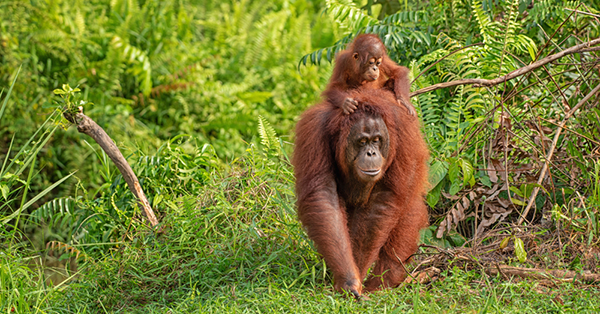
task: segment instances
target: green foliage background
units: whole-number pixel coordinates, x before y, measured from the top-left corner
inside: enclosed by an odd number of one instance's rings
[[[1,1],[0,7],[0,192],[0,310],[22,312],[262,312],[447,311],[459,313],[470,311],[600,311],[598,288],[579,291],[576,286],[559,286],[556,290],[563,299],[527,284],[517,284],[454,269],[444,273],[457,276],[427,291],[411,285],[397,293],[374,293],[375,304],[358,304],[331,294],[327,270],[296,220],[293,171],[289,162],[295,124],[301,112],[317,101],[329,78],[333,57],[360,32],[376,33],[384,40],[391,58],[411,69],[413,91],[433,84],[468,78],[496,78],[545,56],[600,36],[598,2],[503,0],[414,1],[282,0],[273,1],[123,0]],[[517,220],[534,188],[543,159],[566,111],[600,83],[598,52],[570,55],[529,75],[489,89],[470,85],[436,90],[413,98],[431,153],[429,202],[432,227],[424,231],[422,241],[442,247],[462,245],[480,229]],[[535,223],[545,223],[541,233],[567,229],[591,249],[600,244],[600,111],[595,97],[570,120],[558,142],[549,174],[528,218]],[[60,118],[60,102],[52,92],[64,84],[81,89],[73,101],[110,134],[133,167],[161,222],[158,232],[149,229],[123,179],[99,147]],[[505,240],[513,239],[518,262],[598,271],[598,263],[584,261],[562,249],[556,263],[547,257],[526,256],[522,240],[512,231],[505,232]],[[479,290],[465,298],[464,291]]]
[[[334,30],[331,22],[319,18],[321,5],[306,1],[268,1],[217,2],[203,1],[57,1],[45,2],[10,1],[2,3],[0,81],[7,87],[21,65],[22,72],[15,88],[19,95],[8,108],[0,133],[1,147],[8,143],[12,134],[16,134],[18,143],[29,137],[52,108],[52,90],[66,83],[83,90],[83,99],[95,103],[85,111],[110,133],[120,145],[132,150],[154,151],[166,140],[180,134],[191,134],[212,145],[223,160],[231,160],[245,150],[256,134],[257,115],[262,115],[273,124],[279,134],[289,134],[299,113],[317,100],[322,86],[327,79],[328,68],[309,67],[298,72],[295,65],[302,54],[315,48],[331,44]],[[75,169],[79,169],[78,177],[89,187],[97,188],[104,182],[94,174],[94,156],[73,128],[55,136],[43,161],[46,177],[59,177]],[[311,36],[311,29],[319,29],[315,36]]]

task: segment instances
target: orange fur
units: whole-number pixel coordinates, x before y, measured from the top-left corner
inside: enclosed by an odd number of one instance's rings
[[[419,230],[427,225],[428,215],[424,199],[427,189],[427,161],[429,154],[421,133],[418,120],[411,118],[407,112],[395,104],[395,96],[391,91],[359,87],[348,93],[359,102],[358,110],[346,116],[332,103],[324,101],[308,109],[302,116],[296,127],[296,146],[292,162],[295,168],[299,218],[332,272],[337,290],[356,289],[360,295],[368,268],[375,264],[370,277],[366,278],[365,289],[370,291],[385,287],[396,287],[406,276],[402,263],[410,262],[410,256],[418,249]],[[353,124],[367,116],[381,117],[387,126],[389,134],[389,152],[383,168],[384,176],[369,190],[361,190],[369,194],[365,202],[354,202],[355,198],[343,197],[342,194],[363,189],[360,184],[348,179],[349,170],[344,158],[348,142],[348,135]]]

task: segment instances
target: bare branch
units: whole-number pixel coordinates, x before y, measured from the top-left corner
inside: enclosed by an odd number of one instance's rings
[[[588,283],[593,283],[600,282],[600,274],[597,274],[589,272],[585,272],[581,273],[573,271],[565,270],[541,269],[533,268],[525,268],[500,265],[495,266],[497,267],[489,267],[485,269],[486,273],[493,276],[500,274],[504,277],[509,276],[515,276],[523,278],[537,279],[539,280],[548,279],[552,279],[567,282],[577,280]]]
[[[571,54],[589,51],[590,47],[594,45],[600,44],[600,38],[596,38],[596,39],[571,47],[560,52],[546,57],[535,62],[527,66],[520,68],[505,75],[492,80],[486,79],[465,79],[441,83],[432,85],[418,90],[410,94],[410,97],[414,97],[418,95],[439,89],[461,85],[466,85],[473,84],[479,86],[491,87],[510,80],[528,73],[551,62]]]
[[[77,125],[78,131],[91,137],[97,142],[110,158],[117,167],[130,189],[137,199],[142,211],[153,227],[157,225],[158,221],[146,197],[136,176],[128,163],[118,148],[113,141],[103,129],[94,121],[83,113],[80,106],[80,112],[73,116],[72,114],[66,113],[64,115],[67,120]]]
[[[591,16],[598,18],[600,18],[600,15],[595,14],[588,12],[577,10],[566,8],[564,9],[566,10],[581,14]]]

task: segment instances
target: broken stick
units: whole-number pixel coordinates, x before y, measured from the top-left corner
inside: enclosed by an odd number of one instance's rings
[[[568,282],[576,280],[588,283],[593,283],[600,282],[600,274],[596,274],[588,272],[581,273],[567,270],[559,270],[528,268],[512,267],[510,266],[500,265],[496,267],[488,267],[485,271],[490,275],[495,276],[499,274],[510,277],[511,276],[515,276],[523,278],[538,279],[551,279]]]
[[[128,185],[130,190],[138,198],[138,203],[147,219],[153,227],[157,225],[158,221],[142,189],[137,177],[124,157],[114,142],[102,128],[90,118],[83,113],[82,107],[79,107],[79,113],[73,114],[66,112],[63,114],[66,119],[77,126],[77,130],[93,138],[110,158],[117,167]]]

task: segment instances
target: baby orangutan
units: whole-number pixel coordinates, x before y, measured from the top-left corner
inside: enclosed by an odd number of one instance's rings
[[[323,92],[324,98],[333,105],[341,108],[346,115],[357,109],[357,101],[349,96],[347,92],[359,87],[373,89],[379,89],[384,88],[393,91],[398,104],[402,104],[408,111],[409,115],[415,116],[416,112],[409,99],[410,87],[409,72],[408,68],[398,65],[387,56],[384,44],[375,34],[364,34],[358,36],[348,48],[337,55],[334,69],[327,90]]]

